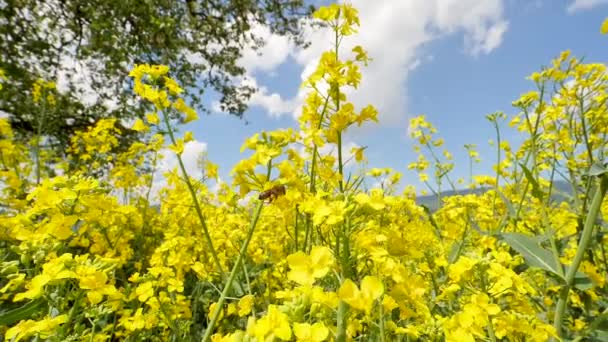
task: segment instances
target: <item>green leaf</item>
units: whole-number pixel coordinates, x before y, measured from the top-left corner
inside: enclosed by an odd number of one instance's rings
[[[602,331],[596,331],[595,334],[596,339],[597,337],[597,341],[608,341],[608,332]]]
[[[588,171],[589,176],[599,176],[608,172],[608,169],[601,164],[597,163],[595,163],[591,165],[589,172]]]
[[[562,265],[557,265],[554,256],[550,251],[539,246],[535,238],[518,233],[504,233],[500,235],[506,243],[523,256],[529,266],[543,269],[552,273],[558,276],[563,280],[563,276],[558,267]]]
[[[574,278],[574,287],[582,291],[588,290],[592,288],[594,284],[592,280],[584,273],[580,271],[577,271]],[[568,266],[566,266],[564,271],[567,275],[568,270]]]
[[[496,190],[498,194],[501,198],[505,204],[509,213],[512,218],[515,218],[517,213],[511,202],[501,191],[497,190]]]
[[[603,331],[607,332],[608,330],[608,313],[605,312],[595,317],[595,319],[589,324],[588,329],[590,331]]]
[[[520,163],[520,165],[528,182],[532,185],[532,190],[531,192],[532,196],[542,201],[544,197],[544,194],[539,184],[535,178],[534,177],[532,173],[524,164]]]
[[[423,208],[429,220],[429,221],[434,228],[436,234],[440,241],[441,239],[442,241],[441,230],[438,225],[433,216],[433,214],[428,206],[421,204],[420,206]]]
[[[46,303],[44,299],[38,299],[29,302],[18,308],[8,311],[0,312],[0,326],[8,326],[19,321],[24,320],[30,318],[35,314],[40,311],[45,307],[46,307]]]
[[[457,259],[460,253],[460,251],[462,247],[462,241],[457,241],[452,244],[449,255],[448,256],[448,262],[449,264],[453,264]]]

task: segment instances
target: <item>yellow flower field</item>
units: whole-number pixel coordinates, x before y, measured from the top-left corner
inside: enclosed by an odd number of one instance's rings
[[[180,155],[193,133],[178,133],[178,124],[198,119],[184,89],[172,79],[168,66],[138,65],[129,73],[138,97],[154,109],[131,126],[148,137],[118,154],[112,152],[119,142],[116,119],[106,119],[73,137],[68,160],[43,149],[41,136],[25,144],[17,143],[7,119],[0,119],[0,332],[6,341],[48,340],[53,341],[477,341],[600,341],[608,339],[607,234],[608,76],[605,64],[587,64],[563,51],[548,67],[529,76],[531,90],[513,102],[518,115],[488,114],[489,127],[497,130],[495,175],[475,175],[470,186],[488,191],[442,198],[436,212],[416,203],[415,188],[400,185],[401,175],[390,169],[375,169],[345,173],[345,165],[363,166],[365,149],[343,150],[342,135],[353,126],[373,124],[378,114],[373,105],[356,109],[343,92],[362,83],[360,69],[373,62],[361,45],[349,51],[340,48],[343,40],[355,40],[359,26],[358,11],[349,5],[333,5],[319,9],[314,16],[334,30],[336,42],[321,56],[318,66],[303,85],[309,92],[299,119],[299,128],[256,133],[243,143],[242,151],[251,152],[232,169],[233,184],[224,184],[214,193],[204,181],[218,178],[217,166],[206,160],[203,181],[189,177]],[[422,182],[443,184],[456,189],[451,156],[432,124],[419,115],[409,125],[419,158],[408,166],[418,172]],[[178,157],[179,168],[165,175],[169,185],[160,191],[160,205],[149,197],[161,149],[168,147]],[[54,106],[55,83],[41,80],[32,85],[32,99],[43,111]],[[525,138],[519,147],[501,139],[500,123],[506,121]],[[382,180],[383,187],[363,191],[361,184],[366,177]],[[553,183],[562,178],[571,184],[571,192],[557,195]],[[319,153],[328,143],[336,147],[337,155]],[[479,157],[473,146],[466,146],[472,161]],[[0,84],[11,83],[0,71]]]

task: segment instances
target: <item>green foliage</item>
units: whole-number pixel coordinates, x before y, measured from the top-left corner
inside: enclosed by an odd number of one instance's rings
[[[203,92],[210,88],[220,93],[222,110],[241,117],[246,109],[246,101],[255,89],[235,84],[234,78],[244,74],[244,68],[236,64],[246,46],[258,48],[265,42],[253,33],[252,28],[258,24],[267,25],[272,32],[290,37],[297,45],[303,45],[300,18],[307,13],[302,0],[243,1],[239,0],[220,1],[206,0],[94,0],[90,1],[70,0],[9,0],[0,2],[0,67],[12,82],[0,94],[0,110],[11,114],[11,124],[19,136],[28,137],[36,134],[38,125],[42,124],[45,134],[54,138],[54,146],[63,152],[73,132],[87,128],[98,119],[112,117],[119,118],[142,117],[146,109],[134,100],[126,74],[135,63],[165,64],[170,66],[175,79],[189,90],[192,102],[199,111],[209,111],[201,103]],[[59,82],[71,90],[67,93],[58,95],[55,110],[48,110],[42,123],[39,110],[31,101],[31,87],[38,78]],[[138,135],[123,126],[120,133],[126,143],[134,141]],[[96,102],[81,100],[92,97],[96,98]]]

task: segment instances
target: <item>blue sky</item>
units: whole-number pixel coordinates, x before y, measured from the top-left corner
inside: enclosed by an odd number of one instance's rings
[[[363,87],[353,95],[359,108],[369,103],[380,109],[380,122],[348,134],[346,143],[369,146],[366,152],[370,167],[390,167],[404,173],[402,183],[418,185],[417,176],[407,170],[407,165],[415,159],[411,141],[406,135],[408,119],[422,113],[437,127],[448,148],[455,155],[455,177],[468,175],[468,162],[463,145],[469,143],[477,144],[483,162],[475,168],[477,173],[489,173],[496,154],[488,144],[488,139],[494,138],[492,128],[484,115],[497,111],[516,114],[510,103],[521,94],[534,88],[526,76],[546,65],[563,50],[570,49],[575,56],[584,57],[589,62],[608,62],[608,37],[600,35],[599,30],[602,21],[608,14],[608,0],[460,0],[388,0],[378,1],[360,0],[351,2],[361,11],[361,33],[349,38],[352,44],[361,44],[374,60],[363,73]],[[298,126],[294,118],[303,94],[299,89],[303,74],[316,62],[320,52],[330,48],[324,32],[310,32],[311,47],[305,51],[297,49],[280,37],[272,36],[261,27],[255,29],[269,40],[261,58],[249,52],[241,63],[250,70],[246,82],[253,82],[262,89],[253,99],[245,117],[250,123],[222,113],[201,116],[200,120],[186,126],[202,144],[195,144],[185,155],[191,165],[195,154],[206,147],[209,159],[220,165],[220,176],[227,181],[229,171],[242,156],[239,150],[244,139],[259,131]],[[505,136],[516,139],[516,133],[507,129]],[[207,105],[213,106],[215,99],[210,95]]]

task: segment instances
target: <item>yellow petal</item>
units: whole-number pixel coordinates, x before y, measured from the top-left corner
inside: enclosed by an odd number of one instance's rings
[[[377,277],[373,276],[367,276],[362,280],[361,287],[361,291],[365,296],[374,300],[379,298],[384,292],[384,287],[381,281]]]
[[[313,269],[313,278],[320,278],[325,276],[334,263],[334,258],[332,253],[330,249],[326,247],[322,246],[316,246],[312,248],[310,257]]]
[[[141,119],[137,119],[134,124],[132,128],[134,130],[140,132],[144,132],[149,130],[149,128]]]
[[[194,140],[193,135],[194,134],[190,131],[186,131],[188,132],[185,132],[184,137],[184,142],[186,143]]]
[[[160,120],[157,114],[158,113],[153,112],[152,113],[148,113],[146,116],[147,121],[152,124],[158,125],[160,122]]]
[[[299,252],[292,254],[287,257],[287,261],[291,269],[300,268],[305,268],[308,266],[309,260],[308,256],[304,253],[300,251]]]
[[[238,315],[241,317],[248,315],[251,311],[254,301],[254,296],[252,295],[246,295],[240,299],[237,306],[238,306]]]
[[[311,325],[307,323],[294,323],[293,326],[293,330],[296,337],[299,340],[309,341],[311,338]]]
[[[356,299],[360,296],[360,292],[357,286],[354,282],[349,279],[346,279],[338,291],[339,298],[347,303],[353,307]]]
[[[313,324],[312,327],[311,337],[312,341],[318,342],[323,341],[328,338],[329,332],[329,331],[327,327],[325,327],[323,323],[319,322]]]

